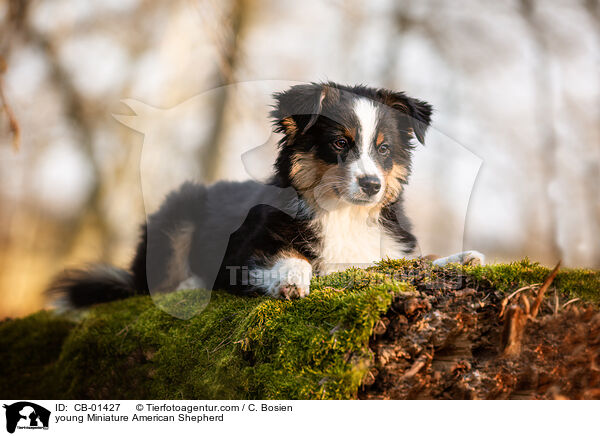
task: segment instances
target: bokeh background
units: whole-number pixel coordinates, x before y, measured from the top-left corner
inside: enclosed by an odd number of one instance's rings
[[[200,181],[262,177],[273,162],[277,137],[270,134],[269,95],[294,83],[326,80],[391,88],[431,102],[436,110],[427,146],[415,150],[415,169],[408,195],[408,208],[424,253],[447,254],[462,247],[483,250],[493,262],[528,257],[549,265],[560,259],[570,267],[600,267],[600,6],[599,0],[442,1],[438,0],[369,1],[215,0],[105,0],[98,2],[71,0],[3,0],[0,9],[0,317],[22,315],[45,307],[42,291],[53,275],[70,266],[99,261],[126,265],[133,254],[140,224],[170,188],[189,176]]]

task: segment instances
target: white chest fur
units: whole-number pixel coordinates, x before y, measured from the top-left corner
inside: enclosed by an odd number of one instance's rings
[[[393,238],[378,222],[378,216],[367,208],[347,205],[325,213],[319,214],[315,220],[315,227],[319,233],[322,242],[320,255],[315,265],[317,270],[322,273],[327,273],[344,270],[352,266],[361,267],[369,266],[374,262],[386,257],[395,258],[402,257],[402,247]]]

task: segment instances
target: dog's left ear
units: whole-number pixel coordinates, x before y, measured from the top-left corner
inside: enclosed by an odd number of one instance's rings
[[[385,104],[399,111],[408,118],[408,122],[415,136],[420,143],[424,145],[425,134],[431,122],[431,116],[434,108],[427,102],[409,97],[401,92],[392,92],[384,90],[380,92],[380,96]]]
[[[277,132],[283,133],[287,136],[291,137],[297,134],[304,134],[314,125],[321,114],[328,101],[336,99],[339,95],[339,90],[328,84],[312,83],[292,86],[289,90],[273,94],[276,101],[273,109],[270,114],[273,117]]]

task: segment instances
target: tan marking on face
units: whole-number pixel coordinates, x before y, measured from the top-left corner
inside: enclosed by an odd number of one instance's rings
[[[384,140],[384,136],[383,133],[379,132],[377,135],[376,140],[376,145],[378,146],[382,144]]]
[[[315,157],[313,153],[309,152],[297,152],[292,157],[292,164],[290,173],[290,177],[295,188],[302,192],[316,187],[322,180],[324,175],[332,166],[324,163],[323,161]]]
[[[357,129],[353,127],[353,128],[346,129],[346,135],[354,141],[356,140]]]
[[[399,196],[403,188],[401,181],[406,181],[408,171],[406,167],[396,164],[394,164],[391,170],[387,173],[385,177],[386,181],[386,190],[383,203],[388,203],[394,200]]]
[[[292,137],[297,133],[298,129],[296,124],[294,120],[290,117],[283,119],[281,122],[283,125],[288,136]]]
[[[340,166],[335,164],[328,164],[319,159],[311,152],[297,152],[292,157],[292,165],[290,173],[292,184],[297,191],[302,194],[305,201],[315,210],[323,208],[327,208],[330,203],[340,201],[340,194],[347,189],[345,181],[344,166]]]

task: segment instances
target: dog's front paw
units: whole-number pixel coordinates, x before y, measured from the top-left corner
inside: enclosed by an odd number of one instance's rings
[[[310,281],[312,277],[312,266],[306,260],[298,258],[286,258],[277,262],[268,272],[269,276],[267,279],[266,294],[276,298],[285,299],[303,298],[309,295],[310,291]]]
[[[437,259],[433,261],[433,264],[437,266],[444,266],[450,263],[459,263],[465,265],[485,265],[485,256],[481,253],[474,250],[470,250],[442,258]]]
[[[181,282],[180,282],[176,289],[176,291],[183,290],[187,290],[205,288],[205,285],[203,281],[197,276],[193,275]]]
[[[479,265],[485,265],[485,258],[484,254],[474,250],[470,250],[472,251],[467,251],[461,254],[463,255],[460,263],[464,265],[470,265],[474,266]]]

